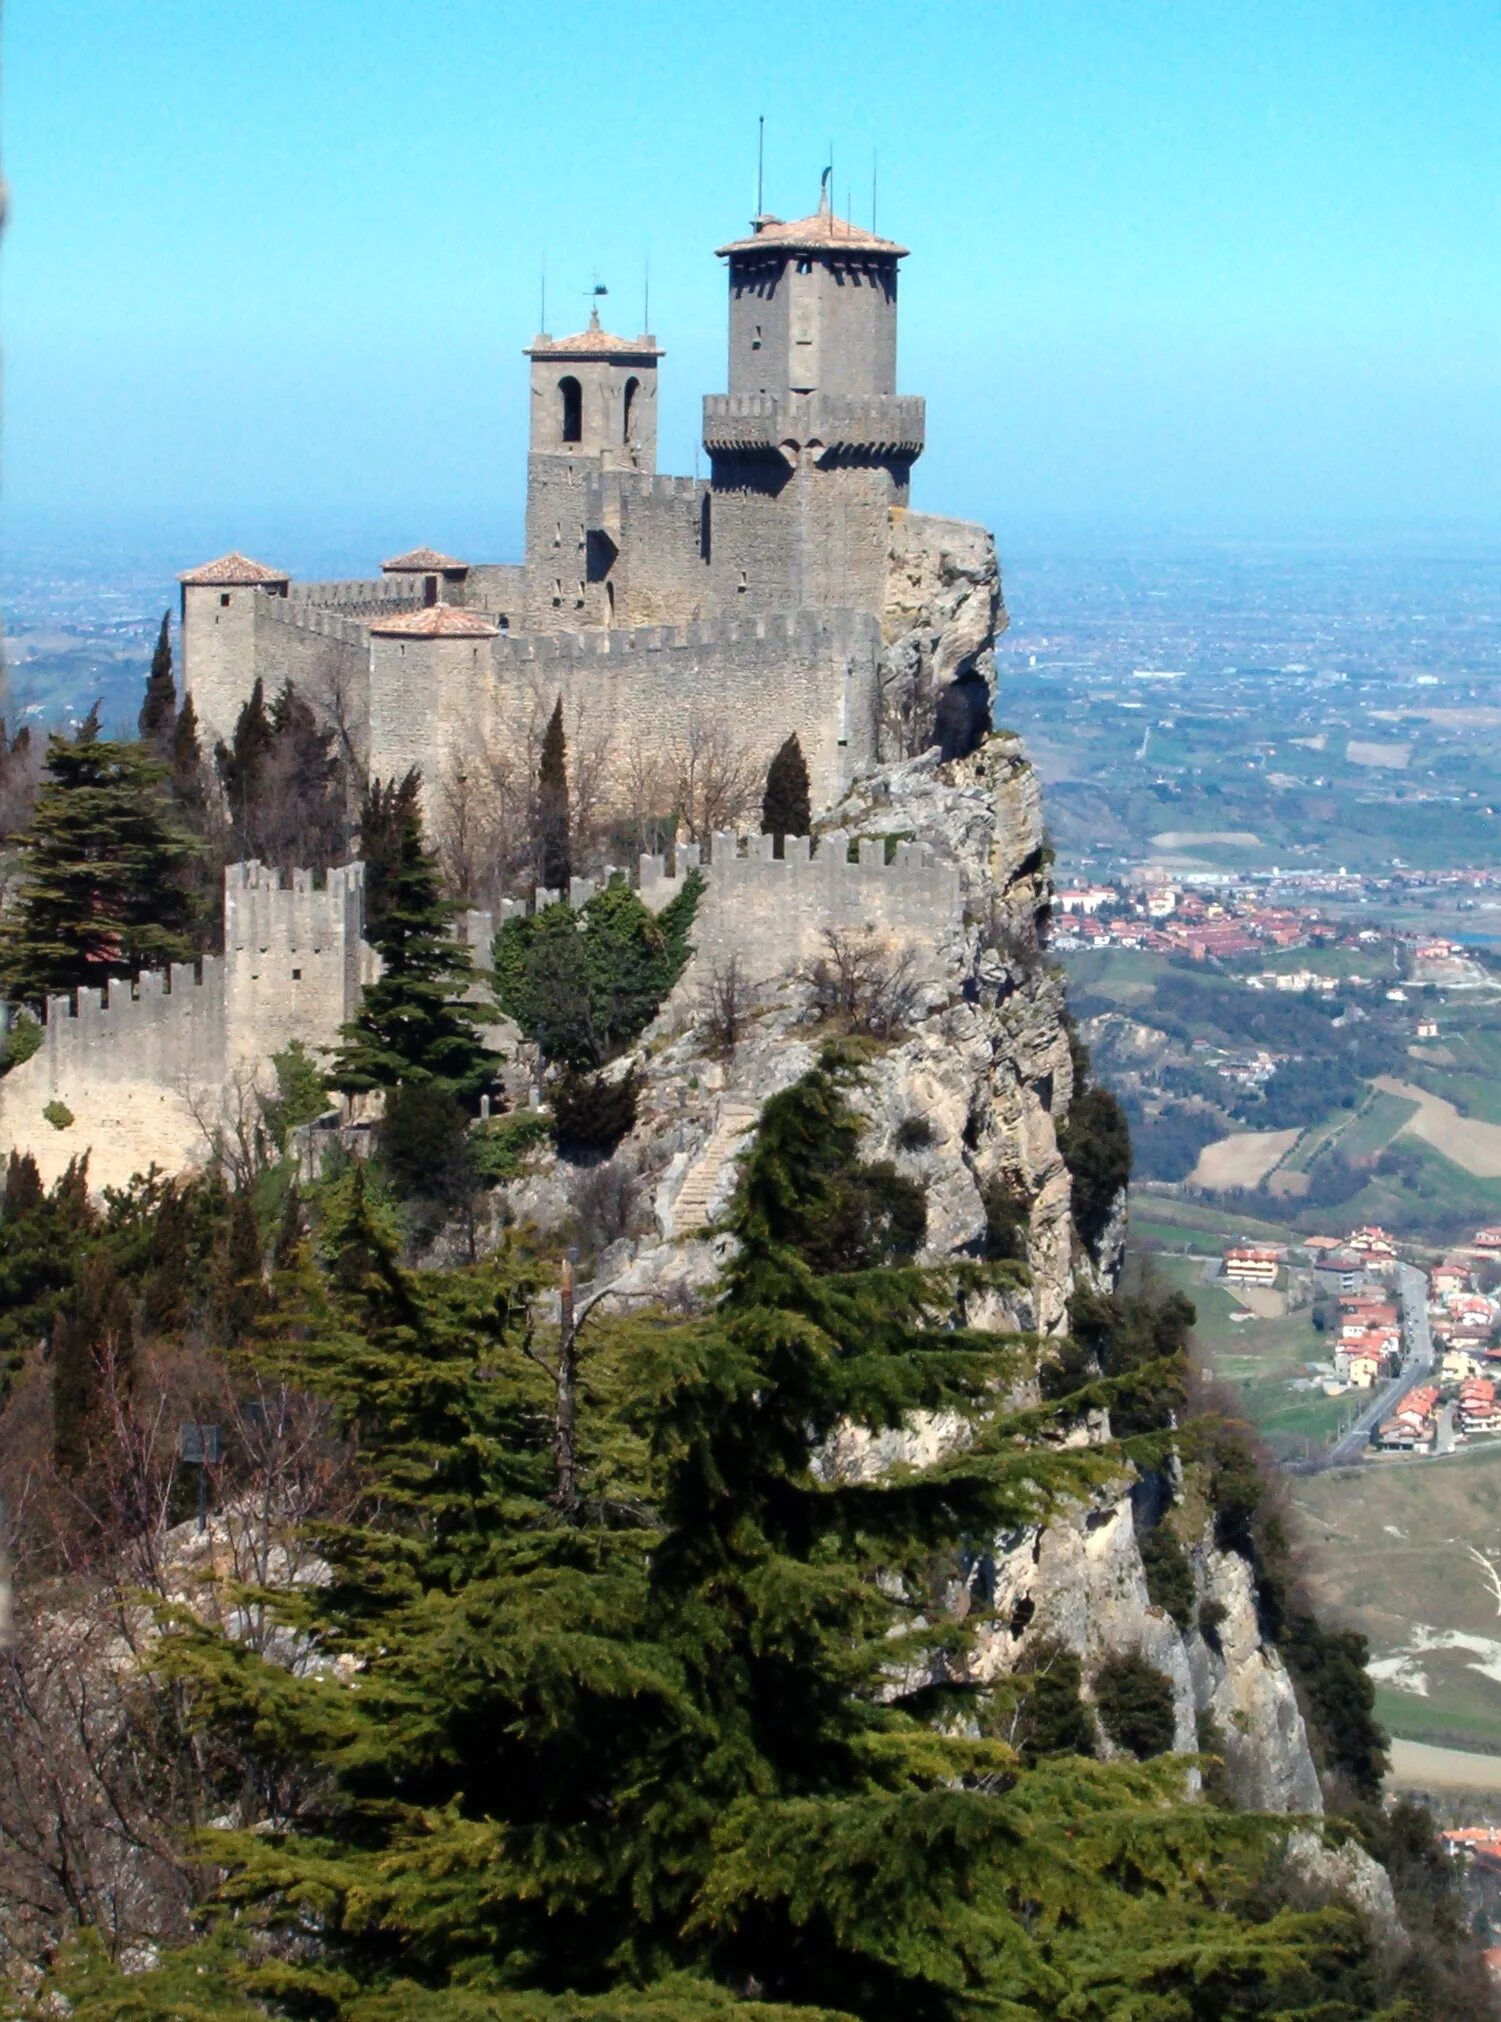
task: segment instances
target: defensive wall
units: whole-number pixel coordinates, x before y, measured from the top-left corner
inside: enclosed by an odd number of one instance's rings
[[[0,1081],[0,1151],[30,1149],[47,1181],[87,1149],[94,1186],[121,1184],[153,1163],[171,1173],[202,1151],[204,1126],[222,1115],[247,1077],[265,1075],[270,1056],[298,1038],[310,1048],[331,1046],[356,1007],[375,960],[361,937],[364,865],[355,863],[332,870],[321,888],[303,871],[284,882],[275,871],[254,862],[227,867],[225,955],[140,976],[48,999],[40,1049]],[[61,1128],[51,1118],[72,1116]]]
[[[696,975],[736,959],[748,980],[765,985],[825,950],[827,933],[870,934],[914,950],[923,969],[935,975],[964,915],[964,900],[957,866],[935,859],[924,844],[896,841],[889,862],[885,839],[863,839],[852,846],[842,830],[812,839],[784,838],[784,856],[776,858],[771,836],[718,833],[707,847],[680,845],[671,874],[661,854],[639,858],[639,891],[644,902],[658,912],[680,893],[689,873],[699,869],[706,879],[692,930]],[[559,893],[538,889],[529,902],[506,900],[495,911],[473,909],[462,915],[459,932],[483,966],[495,932],[508,919],[555,902]],[[574,879],[568,897],[576,911],[586,905],[606,881]]]

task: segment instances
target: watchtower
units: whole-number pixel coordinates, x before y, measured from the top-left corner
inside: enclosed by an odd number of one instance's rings
[[[924,444],[924,403],[896,393],[898,267],[907,249],[832,214],[826,180],[816,213],[791,223],[764,214],[753,221],[752,236],[719,247],[729,277],[729,392],[704,401],[704,441],[712,464],[714,569],[717,596],[762,605],[879,607],[885,574],[890,510],[907,504],[911,466]]]
[[[531,414],[525,558],[533,577],[534,616],[544,623],[601,623],[609,619],[601,588],[613,554],[591,553],[587,504],[588,483],[609,471],[655,472],[657,442],[657,363],[663,354],[649,333],[630,340],[603,330],[596,306],[584,331],[558,340],[542,332],[524,354],[531,360]]]

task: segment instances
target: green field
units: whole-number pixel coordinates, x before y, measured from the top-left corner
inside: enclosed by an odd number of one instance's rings
[[[1245,1307],[1221,1281],[1208,1282],[1198,1260],[1153,1254],[1149,1265],[1158,1285],[1182,1292],[1192,1300],[1198,1314],[1193,1352],[1198,1366],[1236,1394],[1241,1409],[1276,1456],[1301,1459],[1317,1453],[1338,1433],[1352,1406],[1350,1397],[1326,1398],[1321,1391],[1297,1387],[1310,1373],[1309,1365],[1327,1361],[1329,1345],[1312,1327],[1307,1308],[1280,1318],[1231,1319]]]
[[[1417,1105],[1410,1100],[1380,1091],[1372,1091],[1358,1111],[1349,1114],[1349,1122],[1330,1140],[1342,1155],[1354,1164],[1373,1158],[1398,1136],[1417,1111]]]
[[[1160,1240],[1169,1247],[1198,1247],[1201,1254],[1218,1254],[1226,1241],[1245,1240],[1284,1242],[1290,1240],[1286,1224],[1230,1211],[1202,1201],[1187,1200],[1153,1190],[1138,1188],[1132,1190],[1130,1205],[1131,1230],[1140,1237]]]
[[[1467,1448],[1446,1459],[1380,1462],[1299,1478],[1290,1485],[1292,1512],[1315,1600],[1326,1618],[1359,1629],[1369,1638],[1378,1689],[1378,1714],[1391,1731],[1404,1737],[1484,1750],[1501,1750],[1501,1608],[1490,1573],[1472,1554],[1477,1549],[1494,1564],[1501,1532],[1501,1442]]]

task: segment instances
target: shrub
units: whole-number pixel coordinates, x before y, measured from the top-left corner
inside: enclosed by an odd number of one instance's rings
[[[36,1054],[43,1041],[43,1027],[37,1019],[21,1011],[14,1011],[0,1048],[0,1077]]]
[[[293,1130],[321,1116],[329,1104],[329,1094],[320,1068],[301,1040],[294,1040],[288,1047],[271,1057],[276,1081],[276,1094],[261,1098],[261,1109],[267,1130],[278,1152],[285,1152]]]
[[[895,1131],[895,1142],[898,1149],[907,1152],[915,1152],[929,1149],[936,1139],[932,1123],[923,1115],[915,1113],[904,1118]]]
[[[1200,1602],[1197,1612],[1197,1626],[1205,1642],[1215,1649],[1220,1648],[1219,1631],[1228,1614],[1227,1604],[1217,1598],[1209,1597]]]
[[[477,1172],[483,1184],[490,1186],[506,1184],[517,1176],[528,1153],[551,1137],[551,1127],[547,1119],[536,1111],[526,1110],[493,1119],[479,1126],[472,1135],[472,1146]]]
[[[993,1180],[980,1190],[985,1216],[984,1254],[988,1261],[1026,1261],[1028,1253],[1029,1210],[1026,1203],[1011,1193],[1003,1180]]]
[[[581,1170],[569,1190],[575,1232],[584,1253],[591,1258],[632,1233],[635,1228],[643,1191],[640,1175],[626,1156],[617,1156]]]
[[[585,1073],[571,1067],[564,1070],[552,1095],[553,1134],[559,1150],[566,1156],[581,1157],[611,1153],[634,1126],[642,1077],[637,1069],[613,1078],[601,1073]]]
[[[398,1197],[406,1201],[426,1201],[444,1210],[456,1209],[471,1198],[480,1185],[477,1164],[469,1142],[467,1117],[459,1100],[439,1083],[402,1083],[388,1093],[378,1132],[378,1148]]]
[[[822,1272],[849,1272],[910,1261],[924,1245],[928,1226],[925,1188],[898,1172],[891,1160],[869,1164],[856,1164],[832,1181],[830,1208],[808,1230],[800,1249],[813,1268]]]
[[[1196,1597],[1191,1562],[1181,1541],[1174,1530],[1165,1521],[1147,1532],[1138,1543],[1150,1599],[1170,1616],[1179,1628],[1186,1631],[1193,1623]]]
[[[725,1057],[733,1056],[759,1006],[759,991],[741,965],[738,955],[732,954],[725,963],[712,966],[705,981],[699,986],[696,1012],[698,1024],[708,1050]]]
[[[42,1112],[44,1119],[55,1129],[60,1131],[68,1128],[76,1121],[73,1112],[61,1100],[53,1099],[46,1104]]]
[[[874,932],[852,933],[828,928],[823,935],[824,951],[801,971],[801,978],[809,987],[815,1012],[822,1021],[839,1025],[846,1032],[888,1040],[912,1019],[920,994],[916,954],[910,947],[896,946]]]
[[[1012,1736],[1024,1763],[1029,1767],[1043,1757],[1063,1755],[1094,1756],[1098,1740],[1092,1716],[1082,1697],[1082,1668],[1078,1655],[1054,1642],[1044,1641],[1033,1647]]]
[[[1143,1760],[1168,1751],[1173,1746],[1176,1730],[1174,1699],[1171,1682],[1136,1649],[1111,1655],[1102,1663],[1094,1677],[1094,1700],[1100,1722],[1113,1742]]]
[[[1091,1083],[1075,1095],[1058,1134],[1059,1149],[1073,1181],[1073,1215],[1080,1234],[1091,1249],[1097,1248],[1131,1172],[1131,1148],[1129,1128],[1119,1101],[1107,1090]]]

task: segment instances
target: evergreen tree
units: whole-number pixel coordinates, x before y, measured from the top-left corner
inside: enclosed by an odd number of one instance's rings
[[[793,732],[776,752],[769,765],[763,799],[761,829],[763,833],[775,836],[807,836],[811,829],[811,794],[809,773],[797,735]]]
[[[532,916],[517,915],[503,924],[493,949],[498,1002],[550,1060],[581,1068],[597,1067],[615,1057],[641,1035],[677,981],[692,954],[691,929],[704,886],[702,875],[693,871],[667,906],[655,915],[623,881],[613,882],[578,911],[562,901]]]
[[[196,832],[201,830],[208,807],[208,793],[194,700],[190,693],[185,699],[174,724],[171,745],[169,780],[172,797],[191,828]]]
[[[311,707],[288,680],[274,700],[269,715],[271,741],[266,768],[263,848],[267,860],[288,869],[295,865],[321,871],[342,860],[347,845],[342,770],[337,753],[335,730],[322,728]]]
[[[389,886],[401,861],[404,833],[409,820],[420,820],[420,772],[414,767],[400,781],[385,782],[372,778],[363,797],[358,826],[359,852],[365,867],[364,912],[366,938],[374,940],[384,923]]]
[[[100,739],[96,710],[71,739],[55,734],[48,739],[46,775],[30,825],[22,838],[18,898],[0,933],[0,979],[11,1002],[40,1006],[49,994],[67,992],[193,956],[194,909],[184,881],[196,847],[169,819],[161,790],[162,770],[137,746]]]
[[[128,1294],[107,1251],[101,1247],[84,1258],[77,1283],[54,1325],[51,1354],[54,1460],[61,1473],[77,1481],[86,1476],[108,1429],[101,1419],[107,1363],[114,1361],[116,1381],[128,1382],[133,1356],[133,1332]]]
[[[541,751],[537,785],[536,822],[538,842],[538,879],[542,887],[566,895],[571,882],[570,811],[566,761],[567,757],[562,698],[560,694],[545,730]]]
[[[164,764],[170,763],[174,746],[177,706],[170,637],[170,614],[164,611],[138,719],[139,734],[154,758]]]
[[[496,1058],[479,1037],[480,1011],[465,998],[473,977],[469,950],[450,937],[449,926],[456,908],[442,896],[436,860],[424,845],[415,807],[403,819],[398,856],[384,879],[383,919],[367,936],[382,958],[382,974],[365,990],[357,1016],[345,1026],[329,1077],[330,1085],[352,1094],[428,1082],[443,1087],[468,1109],[495,1078]]]
[[[250,696],[240,710],[229,746],[220,739],[214,756],[230,824],[230,851],[236,860],[246,860],[257,856],[261,809],[264,802],[273,731],[266,710],[263,682],[258,677]]]
[[[1306,2012],[1352,2022],[1378,2005],[1315,2005],[1329,1974],[1360,1952],[1353,1918],[1255,1899],[1263,1860],[1286,1825],[1187,1801],[1181,1764],[1095,1763],[1072,1753],[1025,1756],[993,1738],[996,1695],[965,1664],[969,1634],[940,1598],[953,1541],[1027,1525],[1120,1470],[1120,1454],[1047,1442],[1048,1412],[1002,1406],[1035,1347],[963,1326],[964,1303],[1009,1267],[819,1272],[802,1255],[803,1230],[833,1213],[831,1182],[859,1145],[844,1071],[831,1059],[768,1104],[728,1221],[737,1247],[711,1315],[618,1326],[609,1362],[575,1386],[578,1495],[565,1506],[554,1497],[565,1356],[549,1361],[525,1266],[507,1253],[467,1272],[403,1273],[356,1174],[324,1236],[340,1262],[327,1280],[300,1254],[258,1358],[328,1398],[362,1456],[363,1506],[317,1535],[330,1577],[286,1604],[301,1633],[349,1670],[286,1671],[197,1621],[179,1618],[158,1659],[267,1774],[324,1772],[327,1793],[268,1832],[219,1834],[215,1851],[241,1952],[171,1955],[125,1984],[138,2017],[245,2012],[247,2002],[350,2022],[707,2022],[746,1996],[785,2022],[1147,2017]],[[885,1434],[919,1411],[969,1426],[942,1460],[878,1473],[827,1467],[828,1442],[849,1427]],[[110,1983],[86,1961],[78,2016],[103,2022]]]

